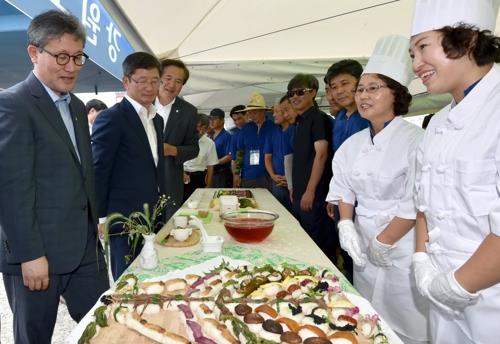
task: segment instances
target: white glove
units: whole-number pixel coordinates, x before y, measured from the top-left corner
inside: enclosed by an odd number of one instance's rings
[[[455,271],[453,270],[446,273],[442,273],[433,279],[429,287],[429,292],[432,297],[439,302],[448,306],[452,309],[458,311],[462,311],[464,308],[477,302],[480,293],[471,293],[464,289],[458,282],[455,277]]]
[[[427,253],[423,252],[417,252],[413,254],[412,260],[414,272],[417,288],[421,295],[427,297],[429,296],[429,287],[432,281],[439,273],[437,269],[432,263]]]
[[[375,235],[370,244],[368,250],[368,258],[374,265],[382,267],[388,267],[393,266],[392,258],[391,260],[390,256],[390,251],[397,246],[393,245],[385,244],[379,241]]]
[[[340,245],[342,249],[346,251],[353,260],[356,265],[363,267],[366,265],[366,255],[362,253],[359,242],[360,241],[352,220],[346,219],[338,222],[339,236]]]
[[[413,254],[413,266],[414,272],[417,288],[421,295],[428,298],[432,303],[446,313],[456,317],[460,315],[460,312],[451,308],[434,297],[430,291],[430,287],[433,282],[438,276],[442,275],[433,264],[430,259],[427,253],[423,252],[417,252]]]

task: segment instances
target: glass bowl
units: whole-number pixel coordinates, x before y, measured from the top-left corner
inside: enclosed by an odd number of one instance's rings
[[[251,209],[246,210],[238,210],[225,212],[221,216],[225,227],[229,234],[238,242],[249,243],[260,242],[269,236],[273,229],[275,220],[280,216],[273,212]]]

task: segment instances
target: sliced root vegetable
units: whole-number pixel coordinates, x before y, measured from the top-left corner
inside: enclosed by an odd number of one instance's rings
[[[277,319],[278,322],[283,324],[287,326],[289,330],[295,333],[297,333],[300,329],[300,325],[294,320],[290,318],[284,317],[282,317]]]
[[[331,341],[333,343],[346,343],[348,342],[354,344],[358,344],[358,342],[356,338],[353,333],[344,331],[338,331],[328,337]]]
[[[322,330],[318,327],[314,325],[306,324],[307,325],[302,325],[299,330],[299,335],[306,337],[302,335],[303,333],[307,334],[307,332],[314,334],[315,337],[326,338],[327,338],[327,336],[323,330]],[[306,336],[309,337],[311,336]]]
[[[277,311],[270,306],[266,304],[263,304],[254,309],[256,313],[261,313],[261,312],[266,314],[273,318],[276,318],[278,315]]]

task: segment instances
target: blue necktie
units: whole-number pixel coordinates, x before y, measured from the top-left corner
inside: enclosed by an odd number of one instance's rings
[[[70,94],[65,94],[67,95],[62,96],[55,102],[57,107],[58,108],[71,140],[78,158],[80,160],[78,149],[76,144],[76,140],[73,122],[71,116],[68,103],[70,99]]]

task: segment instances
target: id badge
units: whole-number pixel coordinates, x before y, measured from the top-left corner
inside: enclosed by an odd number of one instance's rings
[[[250,150],[250,165],[259,165],[260,150]]]

